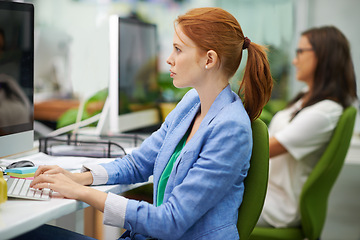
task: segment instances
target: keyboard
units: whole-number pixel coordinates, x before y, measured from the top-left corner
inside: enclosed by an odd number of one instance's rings
[[[6,179],[8,187],[7,197],[11,197],[27,199],[38,200],[50,200],[52,192],[52,190],[44,188],[42,190],[30,188],[30,184],[32,180],[28,179],[11,178],[7,178],[9,179]]]

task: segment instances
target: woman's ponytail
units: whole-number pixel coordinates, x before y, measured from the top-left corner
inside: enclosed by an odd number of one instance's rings
[[[245,37],[243,49],[248,49],[248,56],[244,74],[243,79],[240,85],[239,94],[243,98],[244,106],[249,116],[251,121],[256,120],[260,115],[264,106],[266,105],[270,98],[273,85],[273,80],[271,75],[270,68],[266,53],[266,48],[260,45],[253,43],[247,38]]]

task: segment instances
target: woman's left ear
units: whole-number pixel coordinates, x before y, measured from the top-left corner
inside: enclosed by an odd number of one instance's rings
[[[216,65],[218,61],[218,57],[217,53],[213,50],[209,50],[208,52],[207,50],[206,59],[207,57],[206,62],[206,69],[209,69],[215,66],[216,66]]]

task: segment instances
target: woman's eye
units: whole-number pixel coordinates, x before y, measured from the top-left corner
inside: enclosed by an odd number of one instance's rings
[[[175,47],[175,50],[178,52],[182,51],[177,47]]]

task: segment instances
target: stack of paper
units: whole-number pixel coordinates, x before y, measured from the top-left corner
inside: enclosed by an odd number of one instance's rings
[[[21,178],[30,179],[34,177],[34,174],[38,167],[23,167],[21,168],[16,168],[6,169],[5,172],[8,176],[16,178]]]

